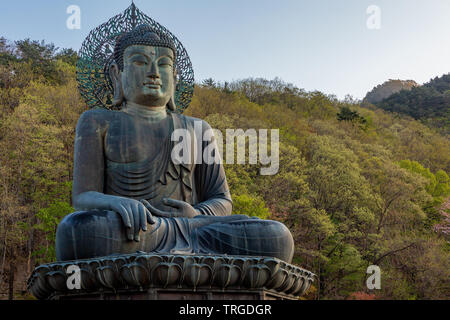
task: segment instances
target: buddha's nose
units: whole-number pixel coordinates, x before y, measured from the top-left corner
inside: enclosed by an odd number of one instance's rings
[[[156,79],[160,78],[159,70],[157,64],[155,63],[151,63],[150,68],[147,74],[147,77],[151,78]]]

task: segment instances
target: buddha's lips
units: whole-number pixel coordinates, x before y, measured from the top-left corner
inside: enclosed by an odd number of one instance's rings
[[[158,82],[144,82],[144,84],[143,85],[150,88],[160,88],[162,84]]]

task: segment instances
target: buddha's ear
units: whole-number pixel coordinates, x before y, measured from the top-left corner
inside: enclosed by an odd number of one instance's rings
[[[175,89],[174,92],[171,97],[168,103],[167,104],[167,108],[171,111],[176,111],[175,96],[174,98]]]
[[[167,104],[167,108],[171,111],[176,111],[177,108],[175,102],[175,94],[177,82],[176,71],[175,69],[174,74],[174,87],[173,92],[169,101]]]
[[[113,100],[113,105],[115,106],[119,106],[123,103],[124,97],[122,83],[121,76],[121,72],[117,63],[113,62],[110,66],[109,70],[109,74],[113,87],[114,91]]]

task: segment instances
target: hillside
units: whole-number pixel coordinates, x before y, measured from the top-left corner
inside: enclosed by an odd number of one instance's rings
[[[402,90],[406,90],[406,91],[410,90],[414,87],[417,87],[418,85],[415,81],[411,80],[394,80],[390,79],[382,84],[375,87],[369,92],[366,95],[363,101],[371,103],[376,104],[387,98],[393,94],[401,91]]]
[[[450,299],[447,282],[450,278],[449,223],[444,204],[450,195],[450,140],[410,117],[397,116],[377,108],[366,108],[353,101],[342,101],[321,92],[308,92],[280,80],[248,79],[222,84],[211,79],[196,86],[193,101],[186,114],[204,119],[213,127],[225,133],[225,129],[279,129],[280,172],[272,176],[260,176],[261,165],[224,165],[234,204],[233,213],[273,219],[284,222],[294,235],[296,247],[294,263],[316,273],[318,278],[307,299],[347,299],[364,295],[374,299]],[[78,118],[86,108],[77,91],[73,52],[59,51],[44,43],[25,41],[0,50],[0,231],[0,297],[7,298],[9,289],[16,299],[30,299],[25,290],[25,280],[35,266],[55,259],[54,243],[56,226],[63,216],[71,212],[71,190],[74,132]],[[382,273],[382,289],[368,293],[365,283],[367,266],[374,264],[380,266]]]
[[[408,115],[429,125],[438,128],[446,134],[450,134],[450,74],[444,74],[443,76],[434,78],[424,85],[411,88],[409,91],[404,90],[393,94],[374,105],[387,111],[400,113]]]

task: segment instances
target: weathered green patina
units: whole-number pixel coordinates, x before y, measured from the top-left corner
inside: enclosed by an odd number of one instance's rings
[[[89,104],[106,107],[90,109],[81,116],[77,126],[74,159],[73,204],[78,211],[65,217],[57,229],[56,249],[58,260],[86,259],[114,254],[130,254],[137,251],[148,252],[186,254],[221,254],[276,257],[289,263],[293,258],[294,242],[290,232],[282,223],[232,214],[232,200],[221,161],[197,161],[196,155],[210,154],[214,157],[219,155],[214,137],[204,140],[212,130],[205,121],[185,116],[177,112],[186,107],[193,92],[177,85],[179,81],[192,80],[189,60],[182,46],[172,34],[155,22],[139,24],[147,19],[132,5],[120,18],[116,17],[89,36],[88,40],[97,39],[94,47],[88,50],[85,43],[81,52],[81,65],[86,62],[97,71],[104,70],[100,77],[79,71],[80,87]],[[174,155],[175,143],[184,142],[187,151],[180,160]],[[98,39],[115,40],[113,53],[106,55],[105,43]],[[181,140],[173,139],[181,131]],[[116,29],[104,30],[106,25]],[[103,31],[107,36],[101,37]]]

